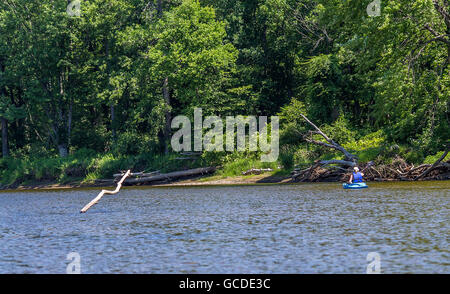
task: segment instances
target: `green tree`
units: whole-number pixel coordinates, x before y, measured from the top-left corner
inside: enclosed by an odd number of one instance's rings
[[[193,107],[202,107],[207,112],[215,112],[221,108],[217,106],[226,103],[223,99],[227,98],[223,93],[222,82],[226,80],[235,63],[236,51],[232,44],[225,41],[226,33],[224,23],[217,20],[213,7],[202,7],[198,1],[186,0],[180,5],[163,13],[162,18],[156,21],[151,21],[141,26],[137,26],[124,33],[121,41],[124,46],[130,45],[144,48],[140,50],[140,57],[134,64],[136,83],[140,85],[139,93],[142,98],[137,107],[138,112],[133,116],[148,118],[147,123],[150,128],[161,131],[163,144],[167,147],[170,131],[170,118],[173,114],[192,113]],[[149,110],[150,116],[144,112]],[[223,101],[218,101],[218,96]]]

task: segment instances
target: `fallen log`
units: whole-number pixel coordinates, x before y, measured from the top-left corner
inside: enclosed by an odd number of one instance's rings
[[[422,173],[417,177],[416,176],[415,180],[418,180],[424,177],[430,172],[438,166],[442,160],[446,157],[450,150],[450,147],[448,146],[447,145],[447,149],[439,159],[430,167]]]
[[[205,174],[213,172],[216,170],[216,167],[208,167],[204,168],[199,168],[181,171],[179,171],[163,174],[154,175],[154,176],[134,178],[130,178],[125,181],[125,183],[130,184],[142,183],[158,181],[165,180],[170,180],[182,177],[192,176]]]
[[[102,198],[104,194],[114,194],[118,193],[121,187],[124,180],[128,177],[131,172],[129,169],[127,172],[118,183],[116,189],[113,191],[103,190],[99,193],[97,197],[96,197],[84,207],[81,209],[80,213],[84,213],[91,207],[97,203]]]

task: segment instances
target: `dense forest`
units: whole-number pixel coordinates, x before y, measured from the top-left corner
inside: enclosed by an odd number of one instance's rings
[[[75,179],[90,180],[107,177],[121,169],[154,170],[174,170],[193,166],[222,165],[230,173],[247,168],[269,166],[287,171],[298,165],[310,163],[319,158],[340,158],[338,152],[306,142],[304,134],[311,128],[299,114],[304,114],[332,138],[357,155],[360,161],[386,162],[400,156],[410,163],[430,163],[443,154],[450,139],[450,5],[448,0],[381,0],[380,15],[369,15],[367,7],[373,0],[81,0],[78,14],[68,13],[72,0],[0,0],[0,109],[2,148],[0,167],[1,182],[6,186],[33,180],[67,181]],[[261,163],[251,152],[205,152],[195,160],[180,160],[170,147],[171,119],[178,115],[193,116],[193,108],[202,108],[204,115],[231,115],[280,116],[280,155],[277,163]]]

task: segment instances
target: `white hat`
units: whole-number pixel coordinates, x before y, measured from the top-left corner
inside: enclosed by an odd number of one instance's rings
[[[359,168],[355,166],[354,169],[357,173],[359,170]]]

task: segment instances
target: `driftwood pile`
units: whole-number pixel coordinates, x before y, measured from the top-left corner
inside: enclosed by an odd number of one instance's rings
[[[409,164],[403,159],[398,157],[390,165],[376,165],[365,168],[364,164],[358,167],[363,171],[365,180],[370,181],[394,181],[437,180],[446,180],[450,179],[450,161],[444,162],[440,162],[437,164],[425,164],[418,166],[414,166],[414,164]],[[309,167],[304,169],[295,169],[291,174],[292,180],[296,182],[324,182],[339,181],[341,182],[348,181],[350,175],[353,171],[351,167],[347,168],[343,168],[338,166],[326,166],[319,161]]]
[[[365,174],[365,178],[376,181],[395,180],[409,181],[420,180],[441,180],[450,179],[450,161],[446,162],[437,162],[434,164],[424,164],[416,167],[412,164],[408,164],[402,158],[397,158],[389,165],[382,165],[378,167],[370,167]]]
[[[346,176],[348,181],[348,174],[352,169],[346,169],[339,167],[324,167],[320,162],[316,162],[315,164],[305,169],[301,169],[297,168],[291,173],[292,180],[295,182],[324,182],[345,181]]]

